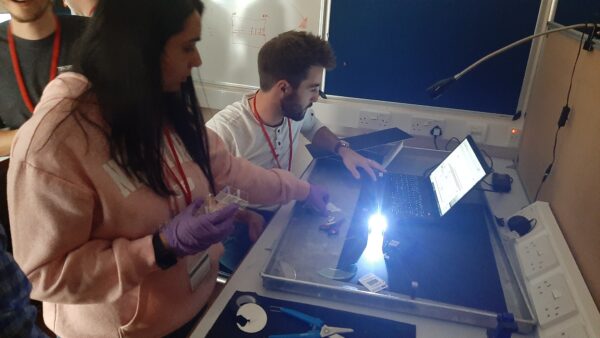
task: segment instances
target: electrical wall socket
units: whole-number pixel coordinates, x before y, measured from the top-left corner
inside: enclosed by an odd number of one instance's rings
[[[359,114],[358,128],[378,129],[391,128],[391,113],[387,112],[360,111]]]
[[[444,131],[445,129],[445,121],[440,119],[434,119],[418,117],[412,117],[411,120],[410,133],[417,135],[430,135],[431,129],[437,125]]]
[[[488,127],[486,124],[481,124],[469,123],[467,126],[467,131],[469,135],[471,135],[474,141],[479,144],[483,144],[486,140],[487,137]]]
[[[563,274],[557,273],[535,284],[531,285],[530,290],[532,300],[539,324],[542,328],[554,323],[561,321],[576,313],[577,309],[572,295],[570,291],[566,280]]]
[[[585,328],[582,324],[575,324],[559,330],[554,334],[553,334],[547,337],[549,338],[589,338]]]
[[[557,257],[551,243],[548,235],[543,235],[543,236],[523,241],[518,243],[517,251],[522,270],[526,278],[530,280],[555,267],[559,264]]]

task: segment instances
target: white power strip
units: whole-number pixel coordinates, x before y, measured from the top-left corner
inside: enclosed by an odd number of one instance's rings
[[[504,234],[504,243],[512,242],[511,259],[518,261],[519,270],[529,298],[538,320],[538,335],[542,338],[600,338],[600,314],[593,300],[548,203],[544,202],[536,202],[515,213],[527,218],[535,225],[531,231],[522,237],[518,237],[517,233]]]

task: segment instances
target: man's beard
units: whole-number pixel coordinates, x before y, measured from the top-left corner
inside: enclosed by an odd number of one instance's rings
[[[51,5],[52,7],[52,1],[48,0],[45,6],[32,13],[27,15],[28,16],[23,16],[11,14],[11,19],[21,23],[27,23],[34,22],[40,19],[46,12]]]
[[[294,92],[293,94],[289,95],[282,100],[281,104],[281,108],[284,116],[289,118],[295,121],[300,121],[304,118],[306,111],[313,104],[311,103],[306,107],[302,107],[297,101],[297,94]]]

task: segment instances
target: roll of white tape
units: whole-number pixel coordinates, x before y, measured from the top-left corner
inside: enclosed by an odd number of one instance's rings
[[[258,305],[254,303],[246,303],[239,308],[236,315],[242,317],[242,321],[246,321],[244,325],[241,325],[239,321],[236,323],[239,329],[244,332],[249,333],[255,333],[260,331],[266,326],[267,322],[267,315],[263,308]]]

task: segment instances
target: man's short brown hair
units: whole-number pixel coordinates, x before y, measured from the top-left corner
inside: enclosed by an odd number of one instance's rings
[[[270,90],[277,81],[282,80],[287,80],[295,89],[307,77],[310,66],[319,66],[329,70],[335,67],[335,56],[328,42],[311,33],[296,31],[287,31],[268,41],[260,50],[258,56],[258,66],[261,90]]]

